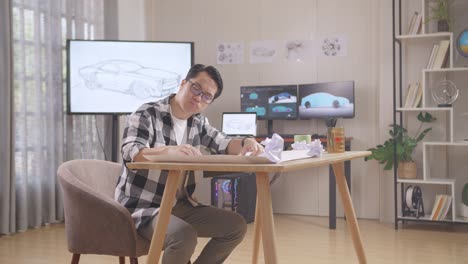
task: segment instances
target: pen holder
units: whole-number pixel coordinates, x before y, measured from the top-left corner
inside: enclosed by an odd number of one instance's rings
[[[327,133],[327,149],[328,153],[340,153],[345,152],[345,139],[344,128],[342,127],[329,127]]]

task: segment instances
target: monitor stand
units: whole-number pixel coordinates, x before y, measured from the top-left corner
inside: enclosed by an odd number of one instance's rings
[[[267,136],[271,138],[273,133],[273,120],[269,120],[271,119],[267,120]]]
[[[117,155],[118,151],[118,147],[119,138],[118,140],[119,128],[119,115],[117,114],[112,114],[112,145],[111,149],[112,153],[111,154],[111,161],[116,162],[118,161]]]
[[[335,118],[326,118],[325,121],[327,127],[335,127],[336,125],[337,119]]]

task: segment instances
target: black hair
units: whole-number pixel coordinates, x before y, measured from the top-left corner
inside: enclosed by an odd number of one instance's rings
[[[202,72],[206,72],[209,76],[217,85],[217,91],[214,96],[214,100],[215,99],[221,95],[223,88],[223,82],[220,74],[218,70],[213,66],[206,66],[202,64],[195,64],[189,70],[185,79],[186,81],[190,81],[188,80],[194,78],[199,75],[198,74]]]

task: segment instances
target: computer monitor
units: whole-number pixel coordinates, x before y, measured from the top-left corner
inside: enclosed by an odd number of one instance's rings
[[[268,120],[283,119],[297,119],[297,85],[272,85],[270,86],[241,86],[241,111],[246,112],[256,112],[258,119]]]
[[[222,115],[222,132],[230,136],[257,136],[257,126],[256,122],[257,118],[257,113],[253,112],[224,112]]]
[[[300,103],[298,107],[299,111],[299,119],[324,118],[353,118],[355,114],[355,110],[354,103],[355,105],[354,90],[354,81],[342,81],[338,82],[332,82],[308,84],[303,84],[299,85],[299,101]]]

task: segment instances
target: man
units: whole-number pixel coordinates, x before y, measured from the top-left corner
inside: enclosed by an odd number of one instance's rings
[[[138,161],[146,161],[144,154],[195,155],[200,155],[204,152],[223,154],[244,154],[250,151],[252,155],[260,155],[264,148],[251,138],[230,139],[209,124],[207,118],[200,114],[222,93],[223,85],[220,74],[214,67],[197,64],[192,67],[180,85],[179,92],[159,101],[145,104],[129,117],[124,132],[121,150],[124,164],[123,171],[116,188],[115,199],[125,206],[131,213],[139,233],[144,237],[151,240],[158,214],[168,171],[130,170],[125,166],[127,162]],[[194,172],[188,172],[184,177],[177,191],[177,203],[173,208],[164,244],[163,264],[183,264],[188,263],[197,243],[197,237],[212,237],[195,262],[204,264],[215,263],[222,263],[242,240],[246,231],[246,224],[243,218],[237,213],[199,204],[193,196],[195,188]]]

